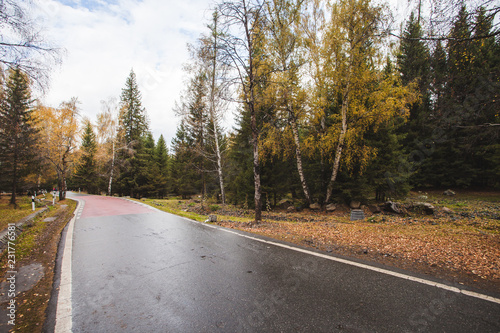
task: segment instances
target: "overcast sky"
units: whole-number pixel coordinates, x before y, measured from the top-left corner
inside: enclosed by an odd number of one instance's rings
[[[66,50],[62,65],[54,70],[49,91],[42,100],[46,105],[56,107],[62,102],[77,97],[80,102],[81,113],[94,121],[97,113],[101,112],[101,101],[114,97],[118,100],[131,69],[135,71],[143,99],[150,121],[150,126],[156,141],[162,133],[169,145],[175,133],[178,120],[172,110],[184,86],[185,73],[181,69],[188,59],[187,43],[194,43],[201,33],[206,32],[205,28],[211,16],[212,0],[35,0],[38,6],[34,12],[41,26],[45,27],[45,37],[55,45]],[[407,6],[407,0],[402,0],[403,5]],[[230,125],[232,116],[228,115]]]
[[[43,27],[46,39],[57,46],[66,49],[62,65],[56,68],[52,74],[50,89],[43,99],[44,104],[56,107],[62,102],[77,96],[80,102],[81,113],[94,121],[96,114],[101,111],[101,101],[115,97],[118,101],[122,89],[132,68],[136,74],[142,97],[143,104],[146,108],[155,140],[162,134],[169,144],[175,133],[178,120],[174,115],[172,109],[182,90],[184,73],[181,66],[188,61],[187,43],[194,43],[204,30],[210,16],[211,2],[206,0],[176,0],[172,1],[156,0],[38,0],[38,7],[35,14]]]

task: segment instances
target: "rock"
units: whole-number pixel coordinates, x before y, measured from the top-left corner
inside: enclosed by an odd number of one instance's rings
[[[321,209],[321,205],[318,203],[314,203],[310,205],[309,208],[313,210],[317,210]]]
[[[435,208],[432,204],[423,202],[417,202],[413,204],[412,204],[411,208],[414,210],[421,211],[427,214],[427,215],[431,215],[434,213],[435,209]]]
[[[397,203],[391,201],[387,201],[384,205],[384,209],[385,211],[393,213],[400,214],[402,213],[400,208],[398,207]]]
[[[331,212],[335,211],[337,208],[338,207],[334,204],[330,204],[326,206],[326,211]]]
[[[351,201],[350,206],[351,209],[359,209],[361,205],[362,204],[358,201]]]
[[[449,189],[445,191],[444,190],[443,195],[448,196],[455,196],[456,194],[455,192],[450,189]]]
[[[297,209],[293,206],[289,206],[287,209],[288,212],[295,212],[296,210]]]
[[[371,213],[376,214],[381,213],[381,208],[377,205],[369,205],[368,208],[371,212]]]
[[[207,220],[204,222],[208,223],[212,223],[217,222],[217,215],[209,215]]]
[[[442,210],[444,213],[449,214],[453,214],[454,212],[453,210],[447,207],[443,207]]]
[[[276,207],[279,209],[287,209],[294,206],[293,201],[289,199],[283,199],[278,202]]]

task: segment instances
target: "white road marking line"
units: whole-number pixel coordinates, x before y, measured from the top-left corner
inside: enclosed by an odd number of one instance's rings
[[[72,332],[72,251],[73,235],[75,220],[80,218],[84,203],[76,198],[71,198],[77,202],[77,207],[75,211],[77,212],[70,221],[67,230],[65,242],[65,247],[63,253],[61,268],[61,277],[57,303],[56,314],[55,333],[65,333]]]
[[[198,223],[208,227],[220,230],[263,243],[272,245],[307,254],[333,261],[373,271],[380,273],[415,282],[431,286],[445,290],[465,295],[494,303],[500,304],[500,299],[491,296],[478,293],[436,282],[396,272],[386,269],[376,267],[328,255],[280,243],[266,240],[251,236],[242,234],[230,229],[226,228],[203,223],[183,217],[180,217],[186,220],[194,223]]]

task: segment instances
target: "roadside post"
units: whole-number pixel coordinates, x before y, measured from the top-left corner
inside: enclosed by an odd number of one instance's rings
[[[32,210],[35,211],[35,197],[36,196],[32,195]]]

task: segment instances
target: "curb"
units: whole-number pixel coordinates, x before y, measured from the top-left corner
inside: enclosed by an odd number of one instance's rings
[[[45,207],[40,210],[33,213],[28,216],[23,218],[16,223],[15,224],[16,229],[15,227],[16,236],[19,236],[24,230],[23,226],[27,224],[31,224],[34,219],[40,215],[48,210],[48,207]],[[4,251],[6,246],[8,242],[8,228],[6,228],[6,229],[0,232],[0,253]]]

